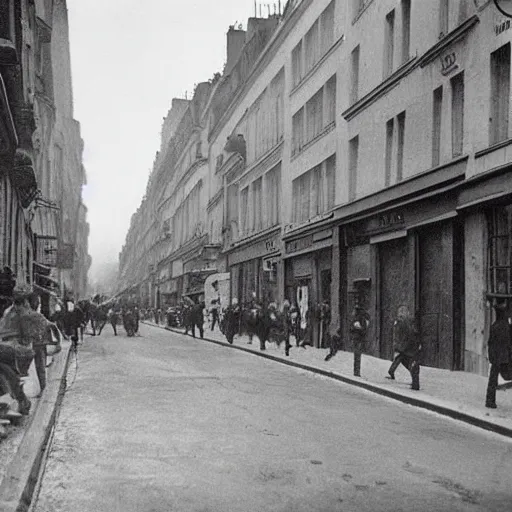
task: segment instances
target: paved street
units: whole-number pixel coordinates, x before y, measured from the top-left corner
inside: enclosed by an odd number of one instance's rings
[[[504,438],[317,376],[250,355],[143,325],[141,338],[113,337],[109,327],[101,338],[88,337],[79,354],[79,371],[75,382],[65,398],[35,512],[160,512],[178,511],[196,512],[426,511],[509,511],[512,500],[512,443]],[[74,364],[70,365],[69,381],[74,377]]]

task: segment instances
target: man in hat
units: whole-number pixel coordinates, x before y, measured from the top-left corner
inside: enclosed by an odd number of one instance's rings
[[[489,361],[491,365],[486,396],[486,407],[495,409],[497,407],[496,402],[496,392],[498,384],[498,379],[500,372],[500,368],[504,365],[512,365],[511,327],[507,313],[508,306],[505,300],[495,302],[494,306],[496,318],[490,329],[488,344],[488,349]]]

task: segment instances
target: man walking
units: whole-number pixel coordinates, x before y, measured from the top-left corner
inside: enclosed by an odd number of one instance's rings
[[[497,407],[496,402],[496,393],[500,371],[512,365],[511,328],[507,314],[507,301],[499,301],[494,306],[496,314],[496,321],[491,325],[488,343],[488,349],[489,361],[491,365],[490,370],[486,398],[486,407],[494,409]]]
[[[353,311],[350,324],[350,332],[352,339],[354,354],[354,364],[353,373],[355,377],[360,377],[361,363],[361,357],[366,345],[367,337],[367,333],[370,322],[368,314],[359,302],[357,301]]]
[[[388,371],[388,378],[394,380],[395,378],[395,372],[399,366],[401,364],[410,371],[412,379],[412,390],[420,390],[419,379],[420,369],[419,358],[421,350],[420,338],[416,328],[414,318],[411,316],[407,307],[402,305],[398,308],[397,317],[393,326],[393,341],[394,349],[397,354],[393,362]]]

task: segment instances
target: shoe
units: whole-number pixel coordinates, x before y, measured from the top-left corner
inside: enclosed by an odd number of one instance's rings
[[[333,357],[332,354],[328,354],[324,359],[324,361],[328,361]]]
[[[388,372],[388,376],[387,374],[386,379],[393,380],[395,380],[395,378],[394,374]]]
[[[414,390],[419,391],[420,389],[420,387],[418,386],[412,386],[411,384],[411,389]]]
[[[487,401],[485,405],[486,407],[487,408],[496,409],[497,407],[496,403],[488,402]]]
[[[0,426],[0,439],[4,439],[7,438],[7,431],[5,427],[1,425]]]

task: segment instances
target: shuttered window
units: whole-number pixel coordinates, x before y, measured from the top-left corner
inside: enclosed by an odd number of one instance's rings
[[[455,157],[462,155],[463,151],[464,131],[464,71],[451,79],[452,99],[452,156]]]
[[[503,46],[491,54],[491,92],[490,103],[491,107],[490,118],[490,144],[495,144],[508,138],[510,90],[510,73],[511,49],[510,42]]]

